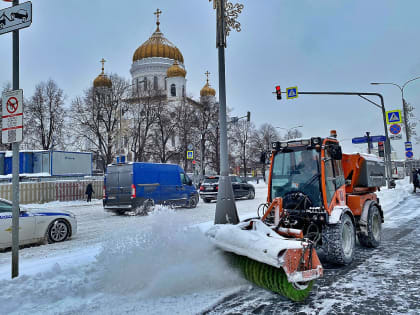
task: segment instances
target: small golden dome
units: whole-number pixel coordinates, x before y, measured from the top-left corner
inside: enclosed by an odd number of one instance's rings
[[[153,57],[159,57],[173,59],[178,61],[184,64],[184,59],[179,49],[168,40],[164,37],[159,28],[159,22],[157,22],[157,28],[150,38],[139,47],[138,47],[133,56],[133,62],[146,58]]]
[[[179,65],[177,61],[178,60],[175,60],[173,65],[172,66],[168,68],[167,73],[167,77],[186,77],[186,71],[182,68]]]
[[[101,87],[106,87],[110,88],[112,87],[112,83],[110,79],[104,74],[104,63],[107,61],[102,58],[101,62],[102,64],[102,72],[97,76],[93,82],[93,86],[96,88]]]
[[[200,91],[200,96],[214,96],[216,95],[216,91],[212,88],[210,86],[208,82],[204,85],[204,86]]]

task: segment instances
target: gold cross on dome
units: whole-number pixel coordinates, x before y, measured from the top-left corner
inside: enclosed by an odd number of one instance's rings
[[[209,79],[210,72],[208,71],[206,71],[205,74],[207,78],[206,77],[207,83],[208,85]]]
[[[162,14],[162,12],[159,8],[155,11],[157,12],[154,12],[154,16],[155,14],[157,18],[157,24],[159,25],[160,22],[159,21],[160,14]]]
[[[104,64],[106,61],[103,57],[101,61],[100,61],[102,64],[102,74],[104,74]]]

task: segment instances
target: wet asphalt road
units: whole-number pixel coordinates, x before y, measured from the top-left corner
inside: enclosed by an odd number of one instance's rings
[[[205,314],[420,314],[420,210],[420,195],[413,195],[397,206],[389,212],[398,214],[401,218],[398,223],[398,227],[389,228],[385,226],[383,230],[383,240],[380,247],[373,249],[369,249],[357,246],[356,259],[350,266],[340,267],[324,264],[324,277],[317,281],[309,297],[303,302],[297,303],[286,300],[280,296],[252,285],[248,288],[227,297],[212,309],[205,312]],[[404,220],[404,212],[419,212],[418,216],[408,220]]]

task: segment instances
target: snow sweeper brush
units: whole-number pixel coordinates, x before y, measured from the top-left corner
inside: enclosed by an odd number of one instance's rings
[[[276,198],[268,208],[261,219],[253,219],[235,224],[216,224],[206,232],[216,245],[223,250],[235,254],[234,263],[242,269],[245,278],[259,286],[282,295],[294,301],[303,301],[309,294],[314,280],[322,276],[323,269],[315,250],[313,242],[304,238],[301,230],[294,229],[278,228],[278,222],[281,216],[282,206],[282,198]],[[266,224],[268,216],[274,217],[274,224]]]

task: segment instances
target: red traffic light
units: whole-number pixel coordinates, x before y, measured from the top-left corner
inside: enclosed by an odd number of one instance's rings
[[[276,86],[275,88],[276,90],[277,100],[280,100],[281,98],[281,90],[280,86]]]
[[[196,163],[195,159],[194,161],[193,159],[192,164],[195,165]]]

